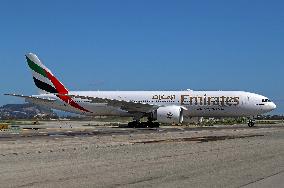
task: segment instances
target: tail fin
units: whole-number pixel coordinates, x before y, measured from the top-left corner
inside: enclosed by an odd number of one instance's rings
[[[28,65],[30,68],[32,72],[33,78],[35,84],[39,90],[41,94],[44,93],[51,93],[68,94],[68,90],[66,88],[52,73],[46,66],[42,64],[42,63],[36,55],[32,53],[28,53],[27,55],[26,53],[26,58]]]

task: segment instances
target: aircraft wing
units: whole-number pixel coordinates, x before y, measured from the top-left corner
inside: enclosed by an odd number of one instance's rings
[[[42,98],[33,96],[27,96],[15,94],[3,94],[7,96],[11,96],[23,98],[27,101],[31,101],[32,99],[32,101],[43,102],[53,102],[57,99],[46,98]]]
[[[73,98],[87,99],[88,100],[92,103],[103,103],[109,106],[119,108],[123,110],[125,110],[129,112],[139,112],[146,113],[155,110],[161,106],[159,106],[145,103],[141,103],[130,101],[122,100],[103,98],[86,96],[74,95],[67,95]]]

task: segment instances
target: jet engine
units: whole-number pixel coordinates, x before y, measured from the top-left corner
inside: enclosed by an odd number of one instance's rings
[[[183,121],[183,112],[184,108],[179,106],[167,106],[163,107],[159,107],[154,113],[154,119],[161,123],[171,123],[169,124],[176,123],[174,124],[182,123]]]

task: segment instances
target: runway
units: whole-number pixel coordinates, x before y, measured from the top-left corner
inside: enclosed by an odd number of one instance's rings
[[[54,122],[43,122],[43,125],[31,126],[22,126],[23,130],[18,133],[0,133],[0,148],[0,187],[249,187],[284,187],[284,124],[272,125],[259,125],[253,128],[249,128],[243,125],[204,127],[163,127],[156,129],[132,129],[115,126],[92,126],[93,122],[66,122],[62,123]]]

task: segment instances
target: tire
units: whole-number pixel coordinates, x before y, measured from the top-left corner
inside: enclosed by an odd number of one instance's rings
[[[249,122],[248,125],[249,127],[253,127],[254,125],[254,123],[253,122]]]
[[[134,128],[135,127],[135,123],[133,122],[129,122],[128,124],[128,128]]]
[[[155,128],[159,128],[160,124],[161,123],[155,122],[153,124],[154,129]]]
[[[149,122],[143,122],[139,123],[138,127],[141,128],[147,128],[149,124],[147,123]]]
[[[148,127],[150,128],[154,128],[154,124],[151,120],[150,122],[147,122]]]

